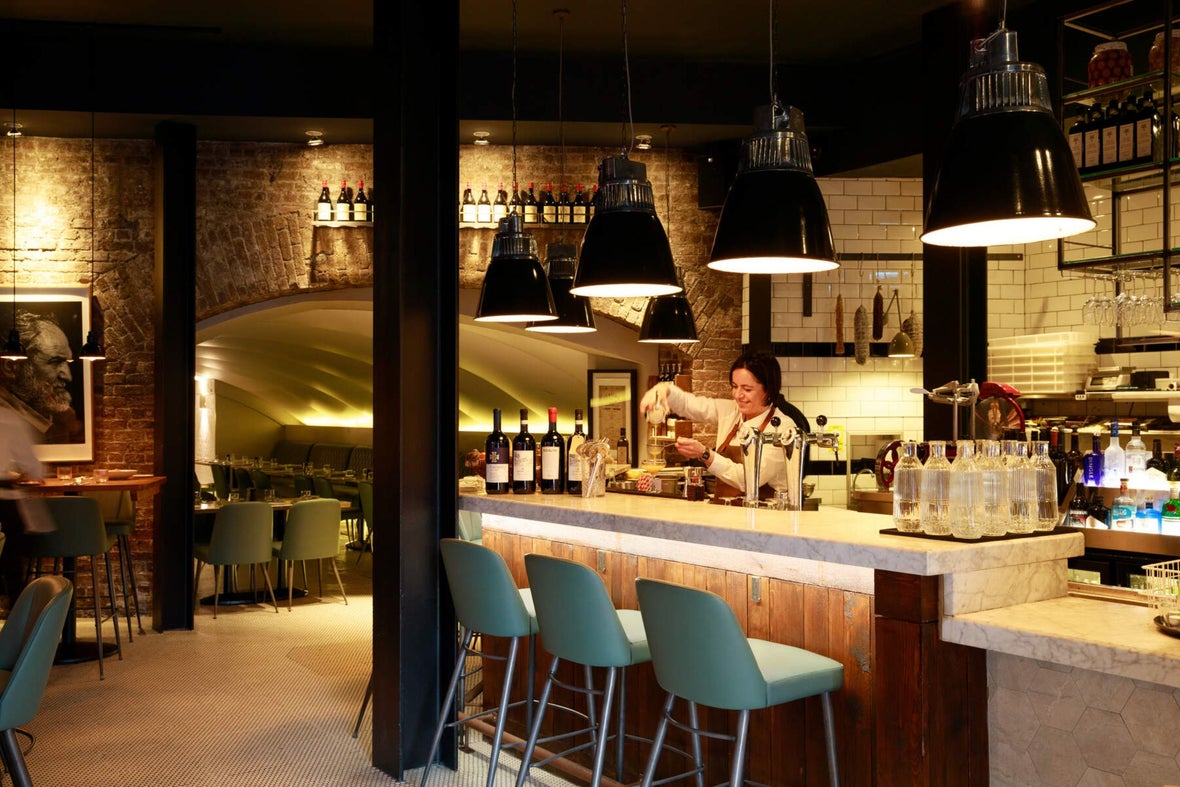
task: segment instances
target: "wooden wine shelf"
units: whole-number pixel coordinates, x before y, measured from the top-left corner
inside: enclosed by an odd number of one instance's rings
[[[313,227],[338,227],[342,228],[357,227],[372,227],[372,221],[327,221],[313,220]]]

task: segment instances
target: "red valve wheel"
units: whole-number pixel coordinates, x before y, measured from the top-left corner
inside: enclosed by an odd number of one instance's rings
[[[875,472],[878,488],[885,491],[890,490],[894,475],[894,470],[900,456],[901,441],[895,440],[884,445],[879,451],[875,461]]]

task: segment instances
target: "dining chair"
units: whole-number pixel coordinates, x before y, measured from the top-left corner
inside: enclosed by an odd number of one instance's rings
[[[249,490],[253,488],[254,484],[250,470],[244,467],[234,467],[233,473],[235,484],[235,488],[239,493],[242,500],[246,500],[249,495]]]
[[[194,596],[197,595],[200,575],[205,565],[214,565],[214,618],[217,618],[222,566],[251,565],[251,593],[255,592],[254,567],[261,567],[268,593],[277,614],[278,608],[268,570],[273,548],[273,510],[268,503],[255,501],[231,503],[222,506],[216,513],[209,544],[195,543],[193,549],[196,565],[193,582]]]
[[[321,499],[328,499],[341,500],[340,495],[334,488],[329,477],[321,475],[315,475],[311,477],[314,494]],[[338,524],[342,522],[346,527],[346,531],[349,543],[358,540],[354,527],[360,516],[360,512],[352,501],[349,502],[353,506],[348,510],[341,509],[338,519]]]
[[[15,729],[31,722],[37,714],[55,656],[58,640],[62,633],[73,592],[73,585],[62,576],[45,576],[35,580],[23,589],[0,631],[0,675],[3,685],[0,695],[0,754],[14,787],[31,787],[31,780],[24,757],[15,735]]]
[[[227,465],[216,463],[210,465],[213,478],[214,491],[218,500],[226,501],[229,499],[230,487],[229,469]]]
[[[358,495],[360,507],[360,517],[358,526],[362,535],[362,542],[359,547],[357,563],[358,566],[366,551],[372,551],[373,519],[373,482],[361,480],[358,484]]]
[[[255,468],[250,470],[250,475],[253,488],[260,490],[273,489],[270,475],[259,469]]]
[[[288,513],[282,540],[273,547],[273,555],[280,560],[280,571],[285,565],[288,594],[288,610],[292,610],[295,560],[303,563],[304,585],[307,586],[306,560],[316,560],[320,598],[323,596],[323,560],[328,558],[346,606],[349,602],[335,562],[339,549],[340,502],[332,499],[314,499],[294,503]]]

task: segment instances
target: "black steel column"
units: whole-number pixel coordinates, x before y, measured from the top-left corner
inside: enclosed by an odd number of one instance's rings
[[[455,416],[457,409],[458,234],[454,210],[458,177],[456,53],[458,48],[458,2],[446,3],[373,3],[377,78],[373,80],[384,91],[376,103],[374,134],[374,486],[373,765],[396,777],[424,763],[439,705],[439,673],[453,664],[455,634],[453,614],[440,588],[438,538],[455,533],[457,464]],[[444,750],[444,760],[454,761],[453,744]]]
[[[153,529],[152,626],[157,630],[193,628],[192,555],[193,520],[192,481],[194,450],[194,391],[196,324],[195,314],[196,262],[196,128],[191,125],[163,121],[156,128],[154,160],[155,218],[155,247],[153,320],[155,336],[155,375],[155,474],[168,477],[157,499]]]

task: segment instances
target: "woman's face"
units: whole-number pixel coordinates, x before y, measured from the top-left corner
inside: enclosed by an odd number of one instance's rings
[[[764,411],[767,405],[767,395],[763,385],[748,369],[740,368],[733,371],[731,378],[732,395],[743,418],[749,419]]]

